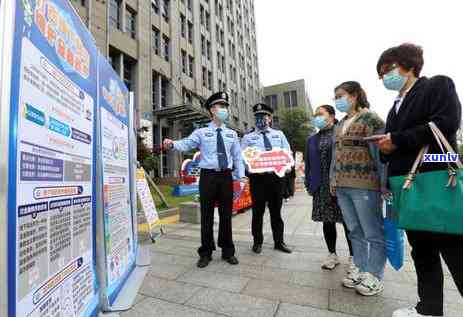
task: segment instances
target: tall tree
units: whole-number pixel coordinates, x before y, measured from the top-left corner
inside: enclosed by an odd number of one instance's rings
[[[279,112],[280,123],[280,127],[286,136],[293,152],[299,151],[304,152],[305,144],[306,140],[308,136],[314,134],[316,131],[315,127],[310,123],[310,116],[304,109],[300,108],[295,108],[291,109],[285,109]]]

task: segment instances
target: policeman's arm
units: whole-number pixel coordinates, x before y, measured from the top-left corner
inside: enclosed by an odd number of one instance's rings
[[[201,143],[200,132],[196,130],[189,136],[181,140],[175,141],[173,143],[173,149],[180,152],[186,152],[190,151],[199,147]]]
[[[238,137],[236,136],[234,141],[232,145],[231,151],[233,159],[234,173],[235,179],[239,179],[244,177],[245,176],[244,171],[244,162],[242,157],[240,143]]]
[[[286,137],[284,134],[284,133],[281,132],[282,147],[283,149],[288,151],[291,152],[291,149]]]

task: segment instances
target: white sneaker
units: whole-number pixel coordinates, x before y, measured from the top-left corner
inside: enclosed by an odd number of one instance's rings
[[[397,310],[393,313],[392,317],[444,317],[442,316],[426,316],[418,313],[415,308],[404,308],[402,309]]]
[[[340,264],[340,262],[338,256],[334,253],[330,254],[329,254],[325,261],[322,264],[322,269],[331,270],[333,270],[336,266]]]
[[[347,274],[346,276],[342,281],[343,286],[347,288],[354,288],[358,285],[365,279],[365,275],[364,273],[360,273],[358,268],[355,268],[352,272]]]
[[[349,258],[347,272],[348,274],[354,272],[357,268],[353,261],[353,257],[351,255]]]
[[[378,294],[384,290],[384,286],[383,282],[376,277],[370,273],[365,273],[364,277],[365,276],[364,280],[359,283],[355,288],[358,293],[364,296],[373,296]]]

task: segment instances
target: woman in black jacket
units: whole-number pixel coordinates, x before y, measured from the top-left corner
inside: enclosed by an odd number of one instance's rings
[[[457,149],[456,134],[461,122],[461,106],[452,80],[444,76],[436,76],[431,78],[419,77],[423,64],[423,52],[421,48],[412,44],[403,44],[386,50],[380,57],[377,66],[377,72],[387,89],[398,91],[398,95],[388,115],[386,126],[386,136],[378,142],[383,162],[388,163],[388,176],[395,176],[408,174],[421,148],[426,145],[430,144],[429,153],[442,153],[428,125],[430,121],[434,122],[442,132],[453,147]],[[407,231],[408,240],[412,248],[412,254],[418,278],[418,293],[420,301],[415,308],[402,309],[394,312],[393,317],[443,316],[443,289],[444,279],[440,256],[444,259],[452,275],[459,292],[463,295],[463,236],[451,235],[427,232]],[[418,171],[422,172],[447,169],[447,165],[443,163],[424,163]]]

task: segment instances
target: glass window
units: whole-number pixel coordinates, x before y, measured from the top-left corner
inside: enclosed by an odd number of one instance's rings
[[[126,11],[125,32],[130,34],[130,35],[134,40],[136,37],[136,14],[131,9],[127,7],[126,10]]]
[[[169,83],[167,79],[166,78],[162,78],[161,83],[161,108],[164,108],[168,106],[168,95]]]
[[[156,55],[160,56],[160,34],[159,30],[157,30],[154,26],[152,29],[152,34],[153,44],[152,42],[153,49]]]
[[[181,35],[184,39],[186,36],[186,19],[184,15],[182,14],[180,15],[181,23]]]
[[[117,29],[121,29],[121,0],[110,0],[109,5],[109,22],[111,26]]]
[[[182,59],[182,72],[185,74],[187,74],[187,55],[185,51],[183,50],[181,51]]]
[[[155,14],[159,14],[159,1],[161,0],[151,0],[151,4],[152,10]]]
[[[297,107],[297,91],[291,91],[291,106],[293,107]]]
[[[133,72],[133,66],[131,62],[124,56],[123,67],[123,79],[129,91],[134,91],[132,74]]]
[[[170,4],[170,0],[164,0],[162,10],[163,8],[162,15],[163,17],[166,22],[169,22],[169,14]]]
[[[190,55],[189,58],[189,75],[192,79],[193,78],[194,70],[194,60],[193,56]]]
[[[290,108],[291,106],[291,97],[290,92],[285,92],[284,95],[284,101],[285,107]]]
[[[169,61],[170,57],[170,39],[165,35],[163,35],[163,39],[164,59],[167,61]]]
[[[192,22],[188,22],[188,40],[191,45],[193,42],[193,24]]]
[[[153,72],[152,79],[152,105],[153,109],[157,109],[159,106],[159,76],[158,74]]]

